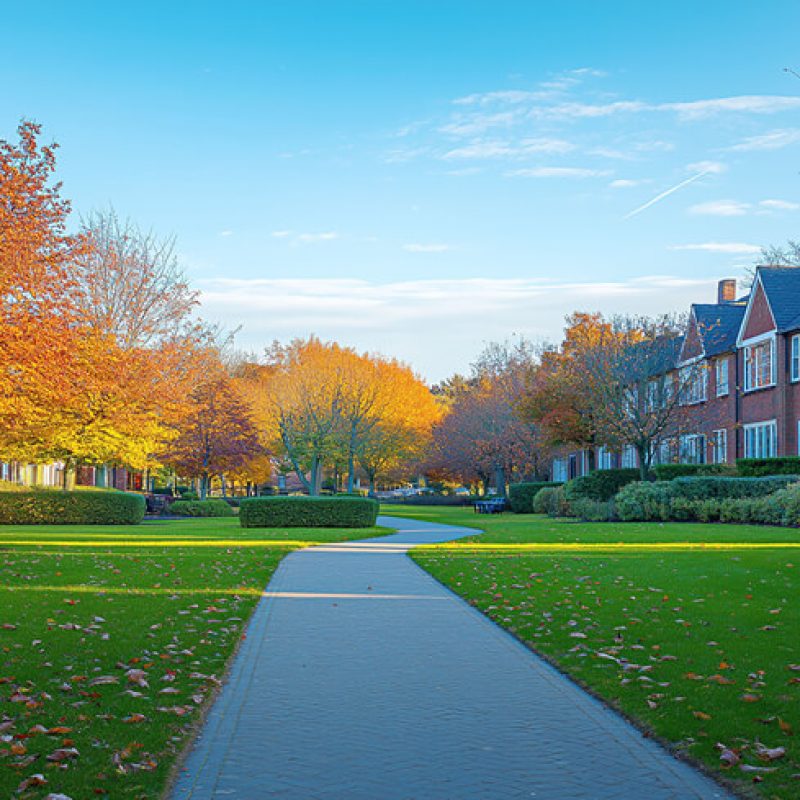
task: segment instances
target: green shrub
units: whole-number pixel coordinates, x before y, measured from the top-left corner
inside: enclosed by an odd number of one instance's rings
[[[188,501],[195,501],[199,500],[199,496],[195,491],[188,490],[181,492],[180,496],[181,500]]]
[[[0,492],[0,524],[137,524],[142,521],[146,508],[145,497],[136,494],[113,491],[79,491],[30,490],[19,492]]]
[[[576,517],[584,521],[595,522],[605,522],[613,520],[615,517],[613,500],[607,501],[600,501],[587,498],[580,498],[569,503],[569,515]]]
[[[800,475],[800,456],[787,456],[772,458],[750,458],[737,460],[737,470],[740,475],[748,477],[756,477],[778,475]]]
[[[546,487],[539,490],[534,497],[532,507],[534,513],[541,514],[547,514],[551,516],[558,516],[557,510],[558,508],[558,500],[559,496],[563,496],[563,487],[559,484],[558,486]]]
[[[629,483],[618,492],[614,499],[616,514],[621,521],[665,521],[669,519],[670,509],[670,482],[637,482]]]
[[[533,513],[533,500],[540,490],[544,489],[555,488],[562,485],[561,483],[545,482],[521,482],[510,485],[508,497],[511,511],[515,513]]]
[[[696,477],[685,477],[677,478],[670,482],[670,492],[672,496],[698,500],[735,498],[762,497],[768,495],[800,479],[795,475],[745,478],[718,476]]]
[[[640,471],[636,469],[611,469],[607,470],[597,470],[586,475],[570,480],[565,486],[565,494],[567,501],[571,503],[576,500],[583,498],[600,501],[607,501],[613,498],[621,488],[630,483],[640,479]]]
[[[364,528],[374,526],[379,508],[378,502],[372,499],[350,496],[337,497],[263,497],[242,499],[239,518],[241,526],[246,528],[257,527],[275,528],[298,527],[323,527]]]
[[[669,481],[680,477],[693,476],[706,476],[715,475],[736,476],[737,472],[736,468],[730,465],[724,464],[674,464],[670,463],[657,465],[653,467],[653,472],[657,480],[664,481]]]
[[[204,501],[195,501],[179,500],[172,503],[169,507],[169,513],[181,516],[194,517],[227,517],[234,516],[234,510],[225,500],[219,499],[208,499]]]
[[[721,505],[722,501],[718,500],[705,500],[703,501],[698,501],[696,515],[696,517],[699,521],[707,523],[720,521],[721,509]]]

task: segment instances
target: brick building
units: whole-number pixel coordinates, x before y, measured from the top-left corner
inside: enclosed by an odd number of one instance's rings
[[[767,266],[758,267],[750,294],[737,300],[735,280],[719,282],[717,303],[692,305],[674,371],[685,378],[681,430],[672,440],[661,443],[654,454],[654,463],[735,463],[737,458],[800,455],[800,268]],[[593,453],[564,449],[554,454],[552,480],[566,480],[596,469],[638,465],[631,449],[615,454],[601,447]]]

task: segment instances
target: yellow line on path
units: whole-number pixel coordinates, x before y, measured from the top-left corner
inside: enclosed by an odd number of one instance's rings
[[[4,545],[25,546],[76,547],[124,547],[129,548],[154,547],[224,547],[228,548],[267,547],[307,547],[327,543],[321,542],[294,540],[266,540],[256,539],[252,540],[232,539],[161,539],[155,540],[134,538],[126,541],[113,540],[56,540],[34,539],[30,540],[22,539],[12,540],[0,539],[0,548]]]
[[[719,551],[791,549],[800,548],[800,542],[665,542],[643,543],[628,542],[606,543],[538,543],[456,543],[423,545],[414,549],[418,551],[463,552],[467,551],[482,552],[607,552],[688,551],[696,550]]]

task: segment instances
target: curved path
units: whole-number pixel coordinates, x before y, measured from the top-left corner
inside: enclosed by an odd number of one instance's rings
[[[723,789],[666,753],[420,569],[405,553],[414,544],[445,541],[476,534],[473,530],[384,516],[378,521],[399,531],[383,538],[298,550],[283,559],[249,625],[247,638],[173,791],[174,800],[285,798],[289,800],[466,800],[646,798],[652,800],[730,797]]]

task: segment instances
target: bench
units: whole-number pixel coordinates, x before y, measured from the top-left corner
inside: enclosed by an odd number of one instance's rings
[[[497,498],[495,499],[475,501],[473,508],[475,513],[486,514],[502,513],[506,508],[506,502],[505,498]]]

